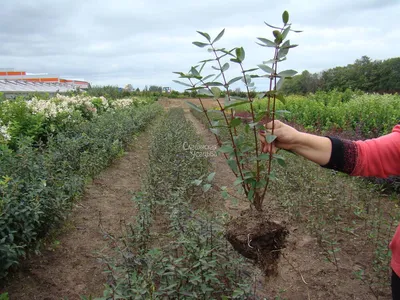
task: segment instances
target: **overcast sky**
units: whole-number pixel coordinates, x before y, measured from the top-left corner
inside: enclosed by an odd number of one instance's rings
[[[187,71],[200,60],[211,58],[207,50],[191,45],[192,41],[203,41],[197,30],[209,32],[214,38],[224,27],[227,31],[218,46],[228,48],[242,46],[246,51],[245,68],[251,68],[272,57],[271,48],[264,48],[255,44],[257,36],[272,39],[272,32],[263,22],[281,25],[281,13],[288,9],[293,27],[304,31],[298,34],[292,33],[289,37],[292,43],[300,46],[290,50],[287,61],[280,68],[318,72],[332,67],[347,65],[365,54],[375,60],[400,56],[400,0],[282,0],[278,1],[262,0],[203,0],[199,1],[181,0],[29,0],[0,0],[0,68],[13,68],[33,73],[46,73],[87,80],[95,85],[117,85],[122,87],[129,83],[142,89],[146,85],[168,86],[181,90],[172,80],[179,78],[172,71]],[[232,68],[230,75],[240,76]],[[263,83],[257,84],[262,89]]]

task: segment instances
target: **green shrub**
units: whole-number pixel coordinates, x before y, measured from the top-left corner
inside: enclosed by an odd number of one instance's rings
[[[72,200],[83,191],[85,181],[88,177],[93,176],[110,163],[111,159],[120,153],[125,146],[132,140],[133,134],[140,131],[160,113],[162,108],[156,105],[111,111],[95,118],[90,122],[77,124],[58,134],[49,138],[46,148],[40,147],[31,147],[32,139],[25,137],[18,141],[16,153],[12,151],[5,145],[0,145],[0,277],[4,276],[9,268],[17,264],[19,257],[24,256],[27,250],[36,246],[39,238],[44,236],[48,231],[58,225],[60,220],[65,217]]]

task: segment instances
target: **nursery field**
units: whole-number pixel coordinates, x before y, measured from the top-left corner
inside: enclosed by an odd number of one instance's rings
[[[86,98],[72,99],[60,97],[43,103],[38,99],[30,103],[20,102],[0,104],[0,114],[2,130],[0,168],[0,268],[1,274],[0,293],[8,293],[10,299],[364,299],[390,299],[390,253],[388,245],[400,218],[398,207],[399,195],[374,184],[322,168],[290,153],[282,153],[282,159],[273,165],[276,177],[271,183],[262,207],[266,225],[276,224],[276,231],[281,231],[279,248],[274,240],[274,249],[250,259],[227,240],[228,224],[242,215],[248,216],[248,224],[232,230],[248,229],[256,215],[251,212],[249,200],[238,189],[237,179],[212,133],[204,116],[186,104],[187,100],[199,106],[199,99],[161,99],[155,103],[150,99],[110,100],[103,98]],[[394,108],[380,111],[395,114],[386,122],[369,122],[366,105],[357,108],[360,119],[356,124],[345,116],[341,124],[331,111],[330,124],[321,113],[312,114],[305,98],[292,96],[278,109],[291,111],[290,116],[282,115],[286,120],[309,130],[365,137],[386,133],[398,114],[398,96],[381,96]],[[351,95],[339,104],[372,101],[370,112],[377,111],[379,95]],[[249,248],[259,248],[256,238],[248,234],[242,237]],[[216,108],[215,99],[201,99],[208,110]],[[247,112],[246,107],[237,107],[238,114]],[[259,100],[256,108],[261,111],[264,104]],[[317,96],[315,107],[325,97]],[[330,99],[339,99],[343,94],[336,94]],[[235,128],[245,131],[243,123]],[[222,128],[221,139],[227,138]]]

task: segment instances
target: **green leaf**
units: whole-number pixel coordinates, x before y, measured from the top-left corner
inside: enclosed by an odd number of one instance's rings
[[[238,172],[238,167],[235,160],[229,159],[228,158],[227,162],[230,168],[236,173]]]
[[[213,172],[209,174],[207,178],[207,181],[210,182],[213,180],[216,174],[216,172]]]
[[[282,103],[286,105],[286,101],[285,97],[281,94],[277,94],[276,97],[276,98],[282,102]]]
[[[223,86],[225,85],[219,82],[208,82],[206,83],[205,84],[205,85],[210,87],[215,86]]]
[[[235,186],[240,184],[244,181],[239,177],[238,177],[233,184]]]
[[[290,114],[291,114],[291,112],[287,110],[276,110],[275,113],[279,115]]]
[[[265,22],[264,22],[266,25],[270,27],[275,29],[279,29],[280,31],[281,28],[274,26],[271,25]]]
[[[244,70],[243,73],[252,72],[257,70],[260,68],[251,68],[253,69]]]
[[[297,71],[293,70],[284,70],[286,71],[282,71],[278,73],[278,76],[283,77],[289,77],[293,76],[297,74]]]
[[[188,84],[177,80],[173,80],[173,82],[177,83],[184,86],[191,87],[192,87],[192,86]]]
[[[228,145],[224,145],[218,149],[220,152],[225,153],[230,153],[234,152],[234,148],[233,150],[232,146]]]
[[[288,23],[289,19],[289,13],[286,11],[284,11],[282,15],[282,19],[284,24],[286,25]]]
[[[192,183],[193,184],[197,186],[199,186],[202,182],[202,180],[196,179],[198,180],[193,180]]]
[[[277,83],[276,88],[276,90],[280,90],[284,82],[285,78],[283,76],[282,79],[281,77]]]
[[[269,160],[270,156],[270,155],[266,153],[262,153],[264,154],[261,154],[258,156],[258,160]]]
[[[225,30],[224,28],[212,42],[212,44],[216,43],[217,41],[221,39],[224,34]]]
[[[203,36],[210,42],[211,40],[210,35],[208,33],[197,31],[197,32]]]
[[[274,153],[273,158],[277,160],[278,164],[282,166],[282,167],[286,167],[286,165],[285,158],[282,156],[275,154]]]
[[[250,123],[249,124],[250,128],[262,129],[266,129],[265,128],[262,123],[254,122]],[[265,113],[266,112],[261,112],[261,118],[264,117]],[[257,119],[257,116],[256,117]]]
[[[274,42],[264,38],[256,38],[260,41],[265,45],[259,44],[260,45],[266,47],[274,47],[277,45]]]
[[[212,74],[209,74],[211,75],[207,75],[207,76],[201,79],[204,81],[216,75]]]
[[[242,62],[244,61],[245,57],[245,51],[243,47],[239,47],[241,48],[236,48],[236,55],[239,61],[240,60]]]
[[[280,59],[284,57],[288,54],[289,50],[289,48],[285,47],[286,48],[281,48],[278,53],[278,58]]]
[[[249,192],[247,197],[248,199],[248,200],[252,201],[253,199],[254,194],[254,190],[252,187]]]
[[[210,44],[199,42],[196,41],[196,42],[191,43],[198,47],[203,48],[209,45]]]
[[[213,134],[218,135],[219,135],[219,131],[218,128],[210,128],[210,130]]]
[[[242,122],[243,121],[239,118],[234,118],[230,123],[230,127],[235,127],[239,126]]]
[[[267,143],[271,144],[277,137],[278,136],[272,135],[267,135],[266,138]]]
[[[219,98],[221,94],[221,90],[217,87],[211,87],[211,91],[215,99],[218,99]]]
[[[272,170],[268,177],[271,179],[269,180],[276,181],[277,180],[276,173],[273,171]]]
[[[193,109],[199,112],[203,112],[198,106],[190,102],[186,101],[187,104]]]
[[[262,70],[267,73],[274,73],[274,70],[270,67],[263,64],[261,64],[257,66]]]
[[[203,191],[206,192],[210,190],[211,186],[211,184],[206,184],[204,185],[203,186]]]
[[[241,61],[239,59],[233,58],[229,60],[235,63],[241,63]]]
[[[243,101],[235,101],[234,103],[226,105],[223,107],[226,109],[238,106],[243,104],[247,104],[251,103],[247,100]],[[231,101],[229,102],[227,103],[229,103],[233,102]]]
[[[282,33],[282,40],[284,40],[287,36],[290,30],[290,26],[289,26],[286,28],[285,29]]]
[[[229,63],[225,63],[222,67],[221,71],[224,72],[228,70],[229,68]]]
[[[200,77],[201,77],[201,76],[197,69],[195,68],[197,67],[191,67],[190,73],[194,75],[192,76]]]
[[[203,89],[205,88],[198,90],[198,94],[202,95],[213,96],[213,94],[207,89]]]
[[[242,79],[244,77],[242,76],[238,76],[240,77],[236,77],[230,80],[227,84],[229,85],[233,84],[233,83],[238,81]]]

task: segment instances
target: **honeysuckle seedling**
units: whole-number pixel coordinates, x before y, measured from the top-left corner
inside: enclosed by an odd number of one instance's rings
[[[259,140],[258,131],[264,129],[265,123],[276,120],[276,103],[277,99],[284,102],[284,97],[280,90],[285,79],[289,78],[298,72],[291,70],[278,71],[278,64],[286,59],[290,49],[298,46],[290,43],[288,36],[290,32],[301,32],[292,29],[289,19],[289,13],[285,10],[282,15],[283,26],[279,27],[264,23],[272,29],[272,39],[257,37],[257,44],[273,51],[273,57],[254,68],[246,69],[243,64],[246,57],[246,53],[243,47],[236,47],[229,50],[216,45],[223,37],[225,32],[224,28],[213,40],[208,33],[198,31],[204,40],[192,42],[196,47],[207,48],[212,58],[200,61],[198,65],[192,66],[188,72],[174,72],[187,82],[175,80],[173,81],[186,87],[186,91],[195,91],[200,95],[205,94],[214,98],[218,110],[211,110],[206,108],[201,98],[199,97],[200,107],[190,102],[187,104],[195,111],[204,113],[211,131],[216,137],[217,143],[220,147],[218,151],[224,155],[229,166],[237,178],[233,185],[239,185],[247,198],[256,209],[261,211],[263,202],[269,183],[277,178],[272,168],[272,162],[276,160],[279,164],[284,165],[284,158],[280,155],[269,153],[263,153],[259,146]],[[266,101],[266,110],[256,113],[253,104],[255,98],[251,96],[255,88],[254,78],[267,80],[269,88],[267,92],[263,93],[257,97]],[[245,87],[247,98],[240,98],[231,96],[231,86],[240,80]],[[245,118],[235,113],[235,106],[247,106],[250,112],[250,116]],[[227,72],[232,64],[236,64],[240,70],[240,76],[229,78]],[[266,137],[267,143],[272,143],[276,139],[273,126],[271,132]],[[202,75],[206,66],[210,65],[215,74]],[[223,139],[220,128],[228,131],[228,139]],[[247,137],[251,134],[251,142]],[[262,73],[254,74],[255,70]]]

